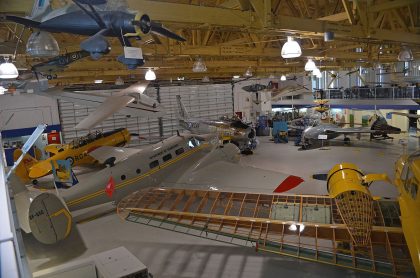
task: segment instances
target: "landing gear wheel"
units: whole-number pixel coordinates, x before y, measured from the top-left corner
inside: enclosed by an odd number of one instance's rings
[[[70,163],[73,167],[74,161],[75,160],[71,157],[68,157],[65,159],[71,162]]]
[[[344,144],[349,145],[350,143],[350,138],[346,137],[344,139]]]
[[[48,80],[52,80],[53,78],[53,76],[51,75],[46,75],[46,77]]]
[[[38,181],[39,180],[36,179],[32,180],[32,184],[35,185],[39,184],[38,183]]]

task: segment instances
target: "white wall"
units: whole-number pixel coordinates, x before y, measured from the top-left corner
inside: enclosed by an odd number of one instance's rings
[[[3,130],[7,130],[27,128],[35,127],[42,123],[49,125],[60,125],[59,119],[57,101],[52,99],[34,94],[22,93],[18,95],[7,94],[0,95],[0,125]],[[13,114],[13,116],[7,124],[6,123]]]

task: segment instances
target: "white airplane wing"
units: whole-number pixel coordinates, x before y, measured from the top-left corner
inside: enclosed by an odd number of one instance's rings
[[[389,112],[392,114],[403,116],[405,116],[409,118],[413,118],[418,119],[420,118],[420,115],[415,114],[411,114],[399,112]]]
[[[277,172],[246,166],[226,161],[218,161],[187,173],[179,180],[175,183],[163,183],[161,187],[185,188],[221,191],[248,193],[272,193],[293,192],[293,189],[303,182],[302,178]]]
[[[149,84],[149,81],[140,81],[118,92],[112,94],[115,96],[119,96],[137,93],[142,95],[147,88]]]
[[[88,153],[90,157],[91,156],[97,160],[99,161],[99,163],[103,164],[108,161],[112,158],[116,158],[112,160],[114,164],[115,164],[121,161],[125,160],[129,157],[141,151],[141,149],[131,148],[127,148],[108,146],[102,146]]]
[[[40,95],[57,99],[61,99],[69,102],[78,103],[92,107],[98,107],[98,110],[102,110],[104,103],[107,103],[105,109],[111,109],[112,113],[109,116],[117,112],[125,115],[149,117],[160,117],[164,115],[164,107],[159,104],[153,99],[143,94],[139,94],[138,97],[125,95],[118,92],[111,96],[113,102],[107,102],[107,96],[110,96],[104,94],[100,95],[86,92],[77,92],[65,91],[63,87],[56,87],[37,93]],[[124,101],[126,105],[121,105]],[[117,99],[118,97],[122,97],[122,99]],[[78,128],[82,130],[82,127]]]
[[[90,129],[94,127],[110,116],[129,104],[135,100],[132,96],[119,96],[117,97],[110,97],[105,100],[96,110],[85,118],[79,123],[75,127],[75,129]]]
[[[381,131],[379,130],[373,130],[365,128],[342,128],[338,127],[336,128],[330,127],[326,129],[323,131],[327,134],[330,133],[349,134],[354,134],[369,133],[367,134],[373,133],[377,133]]]

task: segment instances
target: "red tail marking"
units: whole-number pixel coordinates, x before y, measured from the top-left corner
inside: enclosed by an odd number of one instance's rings
[[[285,192],[289,190],[294,188],[304,181],[303,179],[297,176],[290,175],[272,192],[276,193],[280,193]]]

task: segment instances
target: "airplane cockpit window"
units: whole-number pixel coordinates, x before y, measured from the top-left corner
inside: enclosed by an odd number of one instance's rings
[[[194,148],[200,145],[200,141],[193,137],[193,138],[190,139],[188,143],[188,145],[190,148]]]
[[[176,155],[180,155],[180,154],[184,153],[184,148],[180,148],[175,151]]]

